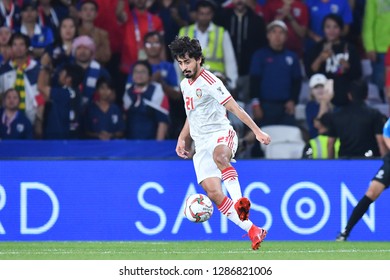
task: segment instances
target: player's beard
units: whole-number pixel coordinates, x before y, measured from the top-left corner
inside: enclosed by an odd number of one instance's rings
[[[183,75],[188,79],[192,79],[193,75],[194,74],[189,71],[183,71]]]
[[[198,66],[196,65],[194,69],[192,70],[194,71],[183,71],[183,75],[188,79],[192,79],[193,80],[195,78],[198,71]]]

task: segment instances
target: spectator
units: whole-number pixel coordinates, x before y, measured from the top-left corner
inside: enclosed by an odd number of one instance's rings
[[[262,6],[264,6],[267,0],[259,0],[261,1],[253,0],[244,0],[245,4],[246,5],[257,15],[263,17],[264,15]],[[232,0],[228,0],[230,1],[225,1],[222,5],[223,8],[229,8],[227,9],[234,8],[234,4]]]
[[[352,101],[349,105],[332,114],[331,120],[329,128],[328,151],[329,158],[335,158],[334,145],[336,138],[340,138],[340,145],[339,158],[351,158],[356,157],[360,158],[367,157],[376,157],[383,156],[386,152],[386,148],[383,142],[382,130],[386,119],[378,110],[368,107],[365,102],[368,94],[368,84],[364,81],[355,81],[351,83],[351,88],[348,94],[348,98]]]
[[[53,1],[53,5],[57,10],[61,12],[64,17],[67,16],[68,16],[76,20],[78,19],[78,12],[76,7],[78,0],[51,0]]]
[[[249,102],[249,73],[250,63],[253,53],[260,48],[266,46],[266,27],[263,18],[254,13],[247,5],[247,0],[232,0],[233,8],[227,8],[224,10],[223,23],[224,28],[229,32],[237,61],[238,71],[237,88],[236,86],[237,97],[240,101]]]
[[[45,48],[53,42],[54,38],[52,30],[48,27],[41,26],[37,23],[38,15],[37,8],[35,3],[31,1],[25,1],[21,9],[21,24],[20,28],[17,28],[16,31],[26,35],[30,38],[32,50],[33,57],[39,59],[43,53]]]
[[[384,81],[385,73],[385,67],[384,62],[385,54],[390,44],[390,1],[384,1],[372,0],[366,2],[365,11],[363,21],[363,32],[362,34],[364,47],[366,51],[367,57],[371,62],[373,72],[371,77],[373,82],[378,88],[380,95],[384,101],[384,89],[385,85]]]
[[[162,21],[164,29],[164,34],[165,50],[167,50],[167,43],[174,41],[175,37],[179,32],[180,28],[189,24],[190,20],[189,11],[186,1],[174,0],[156,0],[152,5],[149,10],[153,13],[158,14]],[[171,57],[167,57],[168,60],[172,62],[173,61]]]
[[[117,7],[117,16],[119,21],[125,24],[125,28],[123,42],[121,65],[121,69],[122,73],[128,74],[133,64],[138,60],[146,59],[146,54],[145,54],[143,38],[146,33],[153,31],[157,31],[163,34],[164,32],[162,21],[158,16],[150,13],[147,8],[147,0],[129,0],[129,4],[133,3],[134,5],[130,12],[131,13],[126,13],[126,9],[124,9],[125,4],[125,0],[119,0]]]
[[[121,110],[117,105],[113,103],[114,97],[113,98],[114,93],[113,88],[109,80],[103,77],[97,81],[97,97],[95,101],[90,104],[85,115],[85,133],[88,138],[104,140],[108,140],[122,138],[124,135],[125,125]]]
[[[19,110],[20,96],[18,92],[14,89],[10,87],[3,95],[3,108],[0,108],[0,115],[1,119],[0,128],[0,140],[17,139],[17,140],[26,139],[33,139],[33,131],[32,126],[30,122],[25,115],[23,111]]]
[[[60,25],[60,21],[64,18],[68,16],[68,10],[66,9],[62,9],[59,7],[52,4],[53,0],[39,0],[39,3],[37,11],[38,11],[38,21],[40,26],[47,27],[51,29],[55,38],[58,36],[59,27]]]
[[[360,57],[355,47],[341,38],[341,32],[344,24],[341,18],[337,15],[333,14],[329,14],[324,19],[323,26],[325,37],[323,40],[315,44],[312,48],[308,50],[305,56],[305,66],[306,72],[309,77],[316,73],[322,73],[329,79],[334,79],[334,96],[331,102],[336,106],[344,106],[348,103],[348,99],[347,95],[351,82],[355,80],[360,79],[362,74]]]
[[[14,0],[3,0],[1,1],[0,2],[0,26],[4,26],[9,28],[12,30],[17,27],[20,26],[21,19],[20,12],[20,7],[14,3]]]
[[[221,0],[204,0],[210,2],[210,4],[212,4],[214,8],[214,12],[213,19],[214,23],[218,25],[221,25],[223,20],[223,8],[226,7],[232,6],[230,2],[231,1]],[[202,0],[188,0],[189,4],[189,8],[190,20],[193,23],[197,21],[197,15],[198,11],[197,10],[198,6],[198,2]]]
[[[83,68],[84,72],[81,88],[83,103],[85,105],[93,100],[93,96],[96,91],[96,84],[98,79],[103,76],[110,80],[110,76],[106,69],[102,66],[94,59],[95,51],[95,44],[89,36],[78,36],[73,42],[72,49],[72,54],[75,59],[75,63]]]
[[[309,84],[310,90],[311,88],[310,101],[305,105],[305,110],[307,126],[309,130],[309,135],[310,139],[316,138],[318,135],[317,121],[326,113],[332,112],[333,108],[331,101],[334,95],[333,88],[333,80],[327,80],[323,74],[314,74],[310,79]],[[330,86],[326,86],[330,84]]]
[[[110,49],[112,53],[111,60],[113,56],[117,56],[121,53],[124,34],[124,26],[121,26],[117,19],[116,13],[118,2],[123,0],[95,0],[99,8],[98,11],[97,16],[95,20],[95,25],[100,28],[105,30],[108,34],[109,37]],[[124,4],[123,10],[125,14],[129,12],[129,6]],[[120,60],[118,57],[117,62],[118,60],[118,64]]]
[[[4,64],[0,67],[0,94],[10,88],[14,88],[20,93],[20,98],[19,109],[24,112],[31,123],[33,124],[36,137],[41,137],[42,129],[42,122],[44,105],[44,101],[37,89],[37,82],[39,71],[39,66],[38,62],[31,58],[28,53],[28,49],[30,45],[30,41],[27,36],[19,33],[15,33],[10,37],[10,42],[13,58],[8,63]]]
[[[44,124],[44,139],[80,139],[80,118],[82,105],[81,102],[81,96],[78,89],[82,79],[82,68],[75,64],[65,64],[62,68],[58,76],[58,86],[53,87],[49,86],[46,86],[41,90],[48,104],[46,105]]]
[[[196,20],[195,24],[181,28],[178,36],[187,36],[198,39],[201,45],[205,59],[204,68],[212,72],[217,72],[223,74],[228,82],[229,88],[235,90],[238,76],[238,70],[233,46],[228,31],[221,26],[216,25],[212,21],[215,11],[215,7],[212,2],[205,0],[201,0],[197,2],[196,11]]]
[[[349,32],[349,27],[353,20],[352,13],[348,0],[305,0],[306,4],[308,8],[310,21],[309,28],[307,33],[309,40],[307,46],[309,49],[315,42],[319,42],[325,37],[323,26],[323,22],[326,16],[330,14],[338,15],[344,23],[340,31],[342,36],[346,36]]]
[[[164,93],[160,84],[151,82],[152,70],[150,64],[145,61],[139,61],[134,64],[132,73],[133,79],[133,85],[126,91],[124,99],[124,107],[126,111],[127,124],[126,139],[146,139],[164,140],[167,136],[169,121],[169,107],[168,99]]]
[[[80,25],[78,29],[78,35],[86,35],[92,38],[94,42],[96,47],[95,54],[95,60],[104,66],[110,59],[111,53],[108,34],[106,31],[95,26],[94,22],[96,18],[98,9],[98,4],[93,0],[83,0],[79,7]]]
[[[287,39],[286,44],[286,48],[291,50],[298,54],[301,59],[303,57],[304,41],[309,23],[309,16],[307,7],[305,3],[299,0],[273,0],[266,3],[263,9],[264,17],[267,23],[268,23],[274,20],[281,20],[287,25],[288,29]]]
[[[11,57],[11,49],[9,45],[9,41],[11,37],[11,31],[8,27],[2,26],[4,27],[0,27],[0,65],[6,63]]]
[[[300,66],[297,54],[285,48],[287,36],[287,25],[282,21],[276,20],[267,25],[267,37],[270,45],[255,52],[252,58],[250,71],[251,79],[250,87],[251,87],[252,106],[254,119],[263,126],[268,125],[282,124],[289,125],[296,125],[295,114],[295,104],[297,104],[300,91],[302,78]]]
[[[72,47],[73,41],[76,36],[76,23],[74,19],[70,17],[66,17],[60,21],[59,33],[54,43],[47,47],[44,53],[41,58],[40,62],[41,66],[41,70],[39,74],[38,83],[38,89],[41,90],[41,88],[47,86],[51,84],[56,85],[58,78],[58,73],[54,72],[57,70],[63,65],[72,61]]]
[[[152,68],[152,73],[151,81],[159,83],[162,87],[165,94],[169,100],[170,116],[171,122],[169,130],[169,137],[175,139],[177,138],[186,119],[182,95],[179,90],[178,79],[173,63],[167,61],[161,60],[161,53],[164,47],[163,38],[157,31],[146,33],[144,39],[145,49],[148,61]],[[132,84],[132,75],[129,74],[126,86],[126,90],[130,88]]]

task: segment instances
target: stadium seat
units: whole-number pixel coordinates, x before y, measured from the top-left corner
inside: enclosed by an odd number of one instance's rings
[[[266,159],[299,159],[302,157],[302,153],[305,146],[301,131],[298,127],[283,125],[271,125],[262,127],[262,130],[269,134],[271,137],[271,143],[268,145],[260,145],[263,151]]]
[[[301,86],[301,88],[299,96],[299,104],[306,104],[310,99],[310,88],[307,80],[303,80]]]
[[[295,117],[297,121],[305,121],[306,119],[306,104],[297,104],[295,108]]]
[[[367,100],[366,100],[368,105],[375,104],[383,104],[383,102],[380,96],[379,90],[377,86],[375,84],[371,83],[369,83],[368,86],[368,93]]]
[[[364,79],[369,79],[373,72],[371,63],[369,59],[362,59],[361,61],[362,71],[362,75]]]
[[[374,108],[378,110],[384,115],[388,117],[390,116],[389,111],[389,105],[387,104],[370,104],[369,106]]]

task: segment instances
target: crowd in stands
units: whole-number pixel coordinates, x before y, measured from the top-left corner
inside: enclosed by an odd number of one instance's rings
[[[178,35],[198,38],[206,58],[204,67],[213,72],[224,82],[235,98],[260,126],[286,125],[299,127],[307,145],[302,154],[306,158],[373,157],[384,155],[386,149],[381,138],[381,131],[390,110],[380,112],[371,106],[375,103],[383,105],[390,103],[390,2],[382,0],[0,0],[0,139],[99,139],[103,140],[120,139],[177,139],[186,117],[179,85],[183,76],[169,52],[168,44]],[[238,133],[243,157],[263,157],[262,150],[248,130],[233,116],[229,116]],[[304,109],[304,118],[298,118],[296,112],[301,104]]]

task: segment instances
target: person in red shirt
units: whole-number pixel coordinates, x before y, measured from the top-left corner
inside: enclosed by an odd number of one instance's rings
[[[116,8],[120,0],[95,0],[99,8],[97,16],[95,20],[95,25],[100,28],[106,30],[109,36],[110,46],[111,51],[116,54],[116,53],[120,53],[122,49],[123,35],[124,34],[123,25],[121,26],[116,17]],[[129,8],[128,5],[125,5],[124,10],[129,12]]]
[[[286,48],[295,52],[302,58],[304,45],[304,40],[309,22],[309,16],[306,4],[301,1],[297,0],[275,0],[271,1],[267,1],[263,8],[264,19],[268,24],[274,20],[280,20],[284,21],[288,28],[288,33],[286,45]]]
[[[118,20],[124,24],[124,31],[122,51],[120,70],[124,73],[128,74],[133,64],[138,60],[143,60],[147,58],[143,48],[144,45],[143,38],[146,33],[153,31],[157,31],[163,34],[164,32],[162,21],[157,15],[153,15],[148,11],[146,6],[147,0],[129,0],[129,4],[133,2],[133,6],[128,13],[125,8],[125,0],[118,0],[118,3],[116,13]]]

